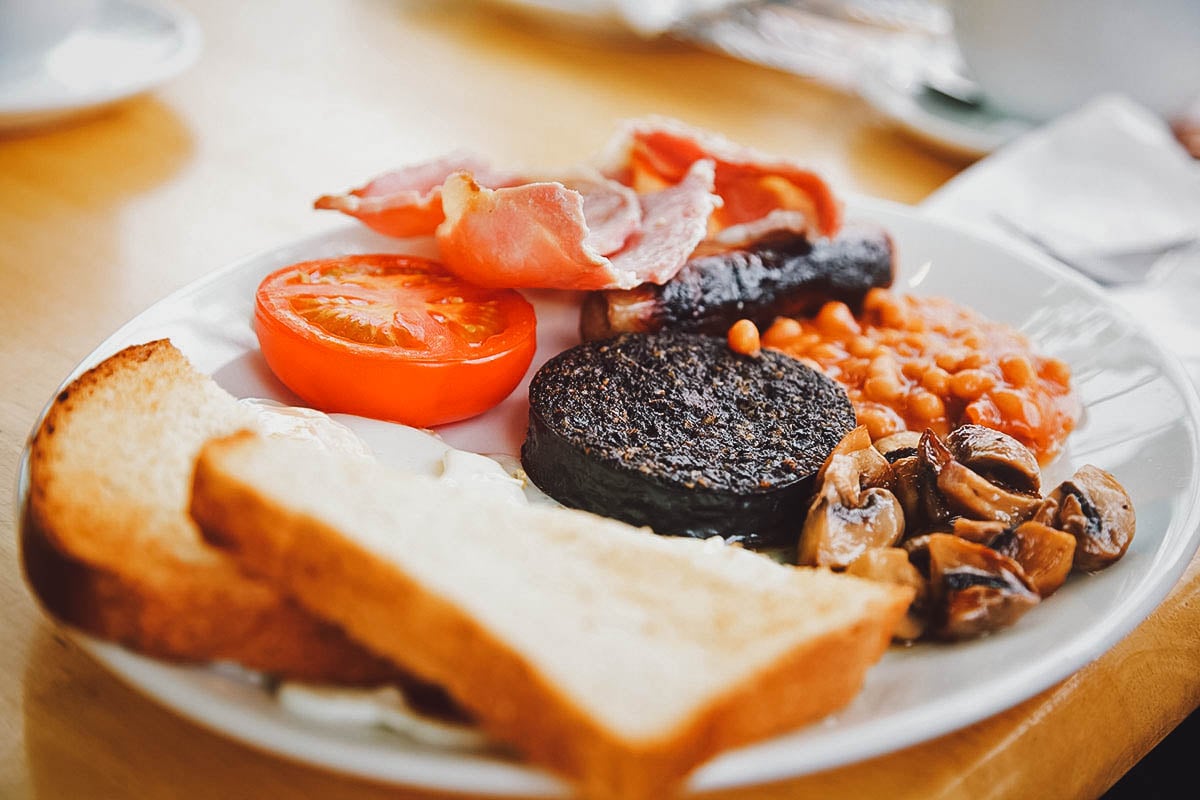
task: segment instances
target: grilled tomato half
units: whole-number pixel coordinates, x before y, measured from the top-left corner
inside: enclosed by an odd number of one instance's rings
[[[509,395],[522,379],[536,350],[536,321],[533,307],[516,290],[480,288],[455,277],[436,261],[406,255],[364,254],[302,262],[274,271],[261,282],[256,292],[255,329],[264,358],[275,375],[304,402],[323,411],[347,413],[427,427],[469,418],[490,409]]]

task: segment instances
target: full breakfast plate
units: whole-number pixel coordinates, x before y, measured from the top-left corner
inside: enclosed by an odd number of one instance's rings
[[[1044,468],[1047,485],[1063,479],[1088,462],[1119,476],[1138,510],[1137,536],[1120,562],[1097,574],[1073,577],[1053,599],[1031,610],[1018,625],[978,639],[952,645],[929,643],[891,647],[849,707],[808,728],[723,754],[702,766],[688,780],[692,789],[732,787],[817,772],[904,748],[974,723],[1022,701],[1062,680],[1111,648],[1152,612],[1183,573],[1200,541],[1200,400],[1177,361],[1093,285],[1052,263],[1019,253],[984,235],[927,218],[910,208],[867,198],[849,198],[847,218],[880,224],[893,236],[900,259],[895,289],[916,294],[947,296],[1026,333],[1041,351],[1069,363],[1085,411],[1061,454]],[[80,645],[116,676],[185,718],[260,750],[352,775],[432,789],[501,795],[563,796],[568,784],[501,752],[453,750],[422,744],[377,726],[322,724],[290,714],[251,674],[224,668],[178,666],[140,656],[117,646],[74,633]],[[256,285],[271,271],[295,262],[352,253],[399,252],[430,255],[430,242],[386,238],[355,225],[331,229],[231,265],[159,302],[121,328],[79,365],[76,375],[124,346],[167,337],[200,369],[235,396],[298,402],[274,377],[261,356],[251,323]],[[529,376],[548,358],[578,342],[578,299],[570,293],[526,292],[538,312],[538,351],[524,381],[503,403],[477,418],[437,429],[451,447],[483,453],[516,456],[525,430]],[[344,420],[372,446],[385,434],[386,422]],[[29,487],[27,455],[18,490],[24,506]]]

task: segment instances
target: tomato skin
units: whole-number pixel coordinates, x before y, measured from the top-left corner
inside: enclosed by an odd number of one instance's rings
[[[531,363],[536,346],[536,322],[532,306],[514,290],[482,290],[463,284],[453,288],[488,298],[497,298],[503,310],[504,329],[481,344],[478,356],[464,348],[452,353],[421,354],[403,346],[387,347],[353,341],[329,334],[290,310],[282,286],[300,270],[321,271],[335,264],[338,268],[374,267],[380,264],[425,268],[438,273],[439,280],[448,275],[436,262],[406,256],[368,255],[305,262],[280,269],[264,278],[256,292],[254,326],[265,361],[277,378],[308,405],[328,413],[346,413],[398,422],[419,427],[430,427],[474,417],[500,403],[517,387]]]

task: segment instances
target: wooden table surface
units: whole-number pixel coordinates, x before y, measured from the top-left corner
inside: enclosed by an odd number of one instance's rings
[[[431,796],[426,792],[363,783],[254,752],[177,718],[104,672],[45,619],[22,580],[18,563],[13,496],[19,455],[37,415],[73,366],[121,324],[167,293],[233,260],[327,227],[331,219],[309,209],[315,195],[351,186],[381,170],[460,147],[488,154],[499,164],[566,165],[596,151],[622,118],[657,112],[721,131],[734,140],[805,160],[841,189],[915,204],[964,166],[914,146],[856,98],[678,44],[589,37],[463,3],[198,0],[188,3],[206,32],[205,52],[193,68],[153,94],[57,129],[0,137],[0,348],[3,368],[0,423],[0,536],[0,795],[6,798],[215,797],[373,798]],[[1200,703],[1200,566],[1195,562],[1164,604],[1124,642],[1068,680],[1005,713],[921,746],[822,774],[717,795],[732,798],[832,797],[959,798],[1097,797]]]

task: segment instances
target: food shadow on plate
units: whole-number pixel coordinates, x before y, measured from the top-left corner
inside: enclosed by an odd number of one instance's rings
[[[498,406],[477,417],[437,428],[433,431],[452,447],[478,453],[517,456],[526,431],[528,418],[527,379]],[[278,401],[285,404],[307,407],[307,404],[275,377],[258,348],[233,357],[212,373],[213,379],[224,389],[237,398],[259,398]]]
[[[274,376],[259,350],[255,348],[231,359],[212,373],[213,380],[224,389],[237,398],[261,398],[274,400],[291,405],[305,405],[296,395]]]

